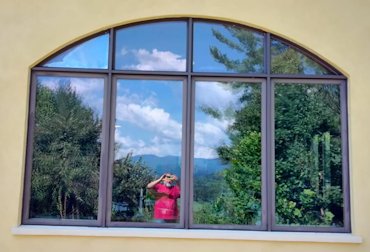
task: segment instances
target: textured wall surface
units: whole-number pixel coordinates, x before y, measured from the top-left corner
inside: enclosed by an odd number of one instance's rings
[[[370,42],[370,0],[300,0],[231,0],[227,1],[215,0],[104,0],[79,0],[51,1],[35,0],[26,1],[10,0],[0,0],[0,140],[0,251],[70,251],[149,251],[153,250],[176,251],[300,251],[337,251],[370,251],[370,203],[370,168],[370,112]],[[349,89],[349,117],[352,229],[353,234],[360,236],[365,240],[361,244],[315,243],[266,241],[244,241],[175,239],[51,236],[24,236],[12,234],[11,228],[18,226],[20,222],[26,139],[30,70],[34,65],[65,46],[86,36],[110,27],[142,20],[156,19],[164,17],[201,17],[232,21],[261,29],[283,37],[300,45],[327,61],[340,70],[348,77]]]

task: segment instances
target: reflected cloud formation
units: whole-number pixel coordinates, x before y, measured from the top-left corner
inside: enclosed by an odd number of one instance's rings
[[[132,57],[136,63],[135,64],[125,65],[121,68],[126,69],[135,70],[152,71],[156,70],[157,71],[186,71],[186,59],[170,51],[161,51],[157,49],[153,49],[151,52],[145,49],[132,50],[128,51],[128,50],[124,48],[120,51],[123,57]]]

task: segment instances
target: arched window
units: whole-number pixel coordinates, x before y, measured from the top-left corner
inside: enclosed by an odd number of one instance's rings
[[[185,18],[153,21],[113,28],[72,45],[42,62],[32,69],[32,74],[23,215],[23,224],[43,224],[101,226],[270,230],[350,232],[346,89],[346,78],[337,70],[302,48],[272,34],[236,24],[211,20]]]

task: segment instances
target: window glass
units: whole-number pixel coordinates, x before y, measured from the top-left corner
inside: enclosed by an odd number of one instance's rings
[[[46,62],[41,66],[48,67],[53,67],[76,68],[81,68],[104,69],[108,69],[108,57],[109,35],[105,34],[89,40],[75,46],[59,54]]]
[[[32,69],[31,101],[27,149],[24,208],[22,215],[22,224],[77,225],[213,229],[281,230],[350,232],[347,148],[346,118],[346,111],[341,111],[346,105],[346,78],[331,66],[300,47],[277,36],[251,28],[227,22],[188,18],[180,18],[137,23],[113,28],[67,47]]]
[[[140,80],[118,79],[117,84],[115,134],[115,154],[113,167],[112,212],[112,221],[166,223],[178,223],[180,208],[180,188],[182,153],[182,94],[183,82],[175,80]]]
[[[171,22],[162,22],[138,25],[117,30],[116,35],[115,64],[115,69],[126,70],[161,71],[186,71],[186,36],[187,27],[186,22],[176,21]]]
[[[97,219],[98,197],[101,139],[104,87],[104,79],[97,78],[63,77],[37,76],[35,121],[34,130],[31,184],[30,218],[75,219]]]
[[[260,84],[235,81],[226,82],[196,81],[194,145],[193,200],[193,224],[226,224],[261,225],[261,93]]]
[[[271,73],[276,74],[296,74],[319,75],[323,75],[334,74],[332,72],[302,53],[283,42],[279,40],[275,39],[271,39]]]
[[[236,25],[199,22],[194,22],[194,51],[193,70],[196,72],[219,72],[242,73],[262,73],[264,70],[264,35]]]
[[[276,208],[276,224],[281,225],[325,226],[343,227],[343,206],[341,133],[340,106],[340,90],[339,85],[320,84],[276,83],[275,88],[275,154]]]

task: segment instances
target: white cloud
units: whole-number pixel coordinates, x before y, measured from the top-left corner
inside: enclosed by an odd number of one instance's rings
[[[151,141],[147,142],[141,139],[133,139],[129,136],[121,136],[122,132],[116,129],[115,136],[115,142],[119,143],[119,148],[117,151],[115,159],[121,158],[125,156],[129,153],[133,153],[134,156],[138,155],[142,155],[149,154],[159,156],[161,157],[166,156],[181,156],[181,144],[177,143],[173,141],[167,141],[162,138],[155,136]]]
[[[125,49],[120,52],[124,56],[130,53],[132,54],[138,63],[139,64],[126,65],[122,67],[126,69],[139,70],[146,70],[150,71],[154,70],[161,71],[161,70],[166,71],[185,71],[186,67],[186,59],[182,58],[181,56],[171,52],[172,51],[160,51],[157,49],[153,49],[151,52],[145,49],[132,50],[129,52]]]
[[[213,159],[218,158],[217,152],[216,152],[215,148],[211,148],[207,146],[200,146],[196,145],[194,149],[194,157],[196,158]]]
[[[216,107],[221,110],[223,110],[231,106],[231,107],[235,108],[240,106],[239,101],[240,97],[244,94],[242,89],[234,89],[229,85],[218,82],[196,82],[196,103],[199,105],[206,105],[210,107]]]
[[[132,104],[118,104],[117,107],[116,116],[117,120],[129,122],[141,128],[154,132],[159,135],[168,138],[175,140],[181,140],[181,131],[182,127],[180,123],[170,118],[170,114],[165,111],[161,108],[154,108],[150,106],[143,106],[136,104],[130,103]]]
[[[206,122],[195,122],[195,134],[194,139],[195,143],[194,148],[194,156],[197,158],[217,158],[216,148],[221,145],[226,144],[230,141],[226,133],[226,130],[230,122],[213,119]]]

